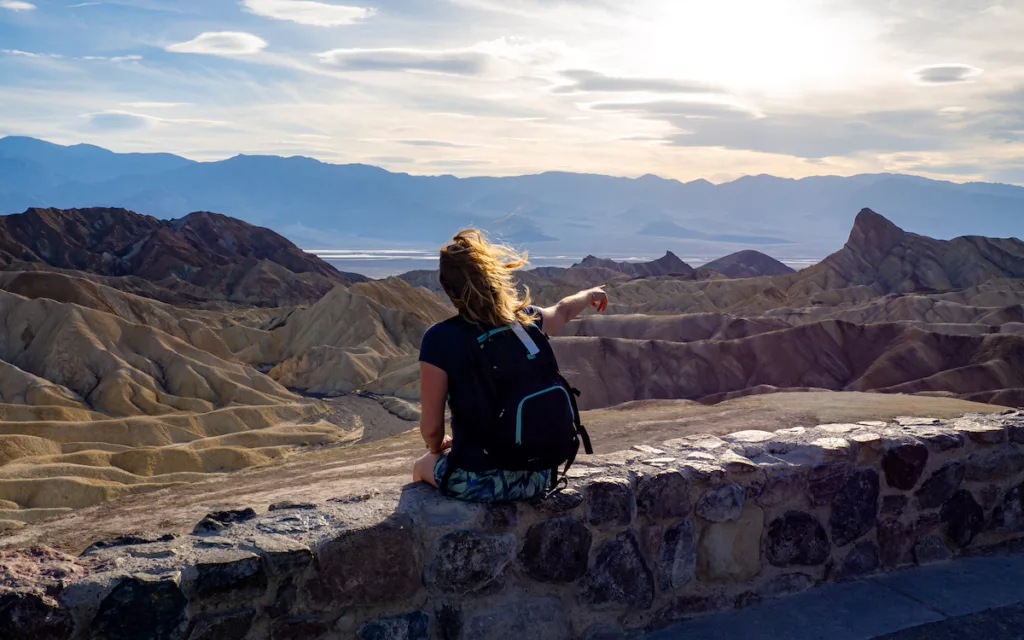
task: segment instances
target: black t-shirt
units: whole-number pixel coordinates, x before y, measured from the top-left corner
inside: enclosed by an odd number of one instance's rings
[[[464,320],[460,315],[431,326],[424,335],[420,349],[419,360],[444,370],[448,377],[448,404],[452,415],[453,455],[458,461],[460,467],[470,471],[485,471],[495,468],[483,450],[473,445],[466,436],[470,430],[486,426],[488,406],[486,402],[486,391],[474,369],[470,348],[475,342],[475,337],[485,330]],[[526,313],[534,316],[537,327],[543,330],[543,319],[536,307],[525,308]]]

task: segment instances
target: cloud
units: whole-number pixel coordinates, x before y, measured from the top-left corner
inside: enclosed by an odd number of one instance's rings
[[[120,105],[130,108],[137,108],[141,109],[150,108],[172,108],[190,105],[190,103],[176,102],[141,101],[137,101],[133,102],[124,102]]]
[[[165,50],[172,52],[231,56],[235,55],[249,55],[261,52],[268,44],[265,40],[253,34],[242,32],[205,32],[188,41],[170,45]]]
[[[319,56],[322,63],[340,69],[356,71],[429,71],[457,75],[479,75],[485,72],[489,61],[485,54],[471,49],[426,50],[422,49],[384,48],[380,49],[337,49],[325,52]]]
[[[591,92],[635,92],[658,93],[719,93],[723,92],[722,88],[714,84],[694,81],[632,77],[615,77],[588,70],[570,70],[561,72],[563,76],[570,80],[571,84],[558,87],[553,91],[560,93]]]
[[[480,145],[474,145],[462,143],[458,143],[440,140],[429,140],[419,139],[417,140],[396,140],[396,142],[410,146],[425,147],[452,148],[475,148]]]
[[[7,55],[24,57],[29,58],[59,59],[63,57],[59,54],[54,54],[31,52],[15,49],[0,49],[0,53]]]
[[[295,22],[300,24],[324,27],[330,27],[354,24],[370,17],[376,13],[375,9],[326,3],[309,0],[244,0],[243,5],[247,11],[264,17]]]
[[[933,85],[952,84],[972,81],[972,79],[982,74],[984,70],[964,64],[936,64],[917,68],[908,72],[909,76],[920,84]]]
[[[85,115],[86,119],[93,128],[105,131],[120,131],[141,129],[146,128],[156,123],[158,119],[148,116],[121,111],[109,111]]]
[[[606,102],[590,104],[589,109],[597,111],[622,112],[641,114],[655,119],[680,118],[722,118],[726,119],[749,118],[757,115],[750,110],[737,104],[720,102],[689,101],[681,100],[660,100],[645,102]]]
[[[530,67],[552,63],[565,53],[567,47],[559,42],[539,41],[517,38],[501,38],[497,40],[478,43],[470,47],[443,49],[395,48],[359,49],[334,49],[318,55],[322,63],[335,68],[354,71],[422,71],[465,76],[500,75],[514,75],[517,71]]]
[[[159,125],[173,125],[204,126],[225,127],[227,123],[216,121],[199,119],[167,118],[121,110],[108,110],[99,112],[84,114],[83,116],[93,128],[106,131],[124,131],[150,128]]]
[[[7,9],[13,11],[29,11],[37,9],[35,5],[21,0],[0,0],[0,8]]]
[[[122,56],[114,56],[110,57],[106,56],[83,56],[81,60],[96,61],[123,62],[132,62],[142,60],[142,56],[138,55],[126,55]]]

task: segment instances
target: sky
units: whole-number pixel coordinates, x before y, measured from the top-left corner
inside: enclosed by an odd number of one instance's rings
[[[760,172],[790,177],[891,171],[957,181],[982,180],[1024,184],[1024,0],[563,0],[348,0],[347,4],[312,0],[0,0],[0,135],[30,135],[63,144],[92,143],[121,152],[165,151],[204,161],[245,154],[304,155],[335,163],[360,162],[415,174],[510,175],[555,170],[722,181]]]

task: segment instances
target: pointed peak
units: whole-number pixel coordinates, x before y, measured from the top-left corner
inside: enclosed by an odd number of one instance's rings
[[[885,217],[868,208],[864,208],[856,216],[847,245],[851,247],[885,252],[902,241],[906,237],[906,232]]]

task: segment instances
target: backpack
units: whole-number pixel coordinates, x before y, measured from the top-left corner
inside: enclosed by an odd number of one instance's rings
[[[576,400],[580,392],[571,386],[561,374],[547,336],[535,325],[515,324],[481,332],[478,326],[466,324],[474,370],[479,376],[486,395],[479,404],[484,411],[478,427],[465,435],[484,451],[499,469],[522,471],[552,470],[549,490],[554,491],[565,484],[564,476],[576,458],[581,442],[587,454],[593,453],[589,435],[581,422]],[[447,470],[442,480],[441,490],[445,492],[450,475],[459,462],[450,458]],[[559,480],[559,466],[563,476]]]

